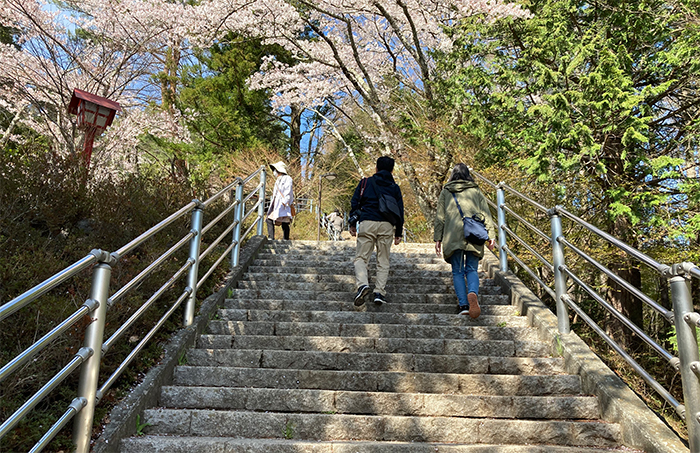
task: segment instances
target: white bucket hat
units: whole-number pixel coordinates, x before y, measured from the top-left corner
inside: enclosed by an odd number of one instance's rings
[[[271,168],[278,171],[280,173],[288,174],[287,170],[286,165],[282,160],[278,162],[270,165]]]

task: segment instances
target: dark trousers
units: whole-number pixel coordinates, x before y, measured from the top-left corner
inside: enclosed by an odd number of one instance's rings
[[[269,219],[266,219],[267,229],[268,235],[268,239],[273,240],[275,239],[275,234],[274,229],[275,225],[273,220]],[[282,223],[281,225],[283,232],[283,236],[286,241],[290,239],[290,223]]]

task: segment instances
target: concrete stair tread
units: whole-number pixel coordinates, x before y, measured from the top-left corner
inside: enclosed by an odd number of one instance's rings
[[[339,441],[307,441],[288,439],[248,439],[229,437],[187,437],[146,435],[123,440],[122,445],[122,453],[257,453],[263,451],[269,451],[277,453],[453,453],[613,453],[620,451],[626,453],[641,453],[627,449],[621,450],[608,448],[604,449],[568,446],[538,445],[460,445],[440,443],[406,442]]]
[[[458,306],[456,300],[450,303],[443,303],[439,300],[428,303],[388,303],[377,305],[371,302],[359,308],[349,301],[292,300],[272,299],[225,299],[223,309],[242,309],[308,311],[329,311],[346,312],[369,311],[393,313],[439,313],[456,315]],[[482,297],[480,305],[482,309],[481,315],[518,316],[517,309],[511,305],[507,305],[499,298],[490,298]]]
[[[288,322],[241,321],[211,320],[208,326],[209,335],[276,335],[337,336],[367,337],[380,338],[434,338],[457,339],[510,340],[526,341],[539,339],[537,331],[529,327],[487,326],[475,326],[471,325],[457,326],[418,325],[370,323],[334,323]]]
[[[296,389],[345,390],[381,392],[424,393],[464,394],[520,396],[580,395],[581,390],[581,381],[579,376],[562,374],[558,375],[469,374],[416,372],[317,370],[286,368],[280,369],[219,366],[202,366],[180,365],[175,368],[173,385],[209,386],[214,387],[259,387]]]
[[[545,343],[538,341],[490,340],[444,339],[381,338],[334,336],[285,336],[263,335],[220,335],[212,337],[199,337],[197,349],[256,349],[302,351],[374,353],[403,353],[443,355],[487,355],[533,357],[543,357],[547,355],[548,347]]]
[[[527,319],[523,317],[483,315],[476,319],[464,315],[425,313],[394,313],[363,311],[334,312],[328,311],[288,311],[241,309],[218,309],[218,315],[221,319],[229,321],[257,321],[280,322],[323,322],[353,324],[361,323],[372,324],[392,324],[456,326],[479,325],[527,327]]]
[[[355,287],[354,283],[348,282],[305,282],[275,281],[271,280],[269,281],[242,281],[238,283],[237,289],[272,289],[278,292],[297,291],[334,292],[347,292],[354,296]],[[409,294],[422,294],[445,293],[453,289],[453,283],[416,284],[412,284],[389,281],[386,287],[386,291],[391,294],[401,292]],[[501,294],[492,286],[480,288],[480,293],[486,295]]]
[[[343,414],[458,417],[470,418],[545,419],[563,419],[589,420],[599,418],[597,398],[589,396],[503,396],[471,394],[467,395],[449,395],[429,393],[370,392],[302,389],[202,387],[168,386],[162,389],[160,403],[163,407],[174,408],[289,412],[334,413]]]
[[[231,298],[242,299],[278,299],[283,295],[286,300],[325,300],[353,302],[355,294],[355,289],[340,291],[323,291],[280,289],[243,289],[232,289]],[[387,291],[388,303],[429,303],[432,301],[442,301],[439,303],[454,303],[456,306],[457,300],[455,294],[442,292],[438,293],[399,293],[392,291]],[[489,299],[499,300],[504,301],[508,300],[508,296],[497,294],[491,295],[487,294],[483,294],[479,296],[487,305]]]
[[[563,358],[547,358],[437,355],[432,354],[353,352],[344,353],[332,352],[274,350],[252,349],[192,349],[187,354],[187,363],[196,366],[224,366],[260,368],[295,368],[327,370],[390,371],[474,374],[478,373],[491,374],[563,374]]]
[[[319,414],[186,409],[150,409],[145,411],[145,422],[152,424],[143,431],[152,434],[257,438],[291,438],[306,440],[350,440],[395,441],[483,443],[494,443],[547,444],[596,447],[617,446],[622,435],[617,425],[593,421],[510,420],[506,419],[375,415]]]
[[[290,282],[319,282],[342,283],[355,283],[354,274],[337,274],[338,267],[328,269],[337,271],[332,274],[323,274],[313,271],[301,273],[299,272],[266,272],[265,268],[258,272],[253,272],[249,269],[243,276],[243,281],[261,281]],[[452,278],[451,273],[443,275],[432,271],[422,272],[415,271],[410,273],[402,272],[390,276],[389,283],[403,283],[407,282],[415,284],[434,284],[438,282],[448,285],[452,285]],[[482,278],[480,280],[480,288],[488,287],[499,291],[500,289],[493,280]],[[374,280],[371,276],[369,280]]]

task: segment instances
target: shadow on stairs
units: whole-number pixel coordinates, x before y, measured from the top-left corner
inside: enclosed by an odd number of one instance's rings
[[[434,255],[433,244],[405,244],[392,248],[387,304],[354,306],[353,242],[272,242],[268,242],[201,337],[175,370],[172,385],[161,388],[160,407],[145,411],[146,434],[122,440],[122,453],[175,452],[348,452],[593,453],[630,450],[622,446],[620,426],[600,421],[598,399],[582,393],[581,378],[565,373],[562,358],[552,356],[551,345],[544,343],[492,280],[481,278],[482,315],[476,320],[458,314],[449,265]]]

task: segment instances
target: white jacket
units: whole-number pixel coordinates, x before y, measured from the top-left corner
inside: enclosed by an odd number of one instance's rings
[[[273,221],[282,222],[290,222],[292,218],[291,211],[291,206],[294,201],[293,188],[293,181],[291,177],[281,173],[276,180],[273,190],[270,206],[267,213],[267,217]]]

